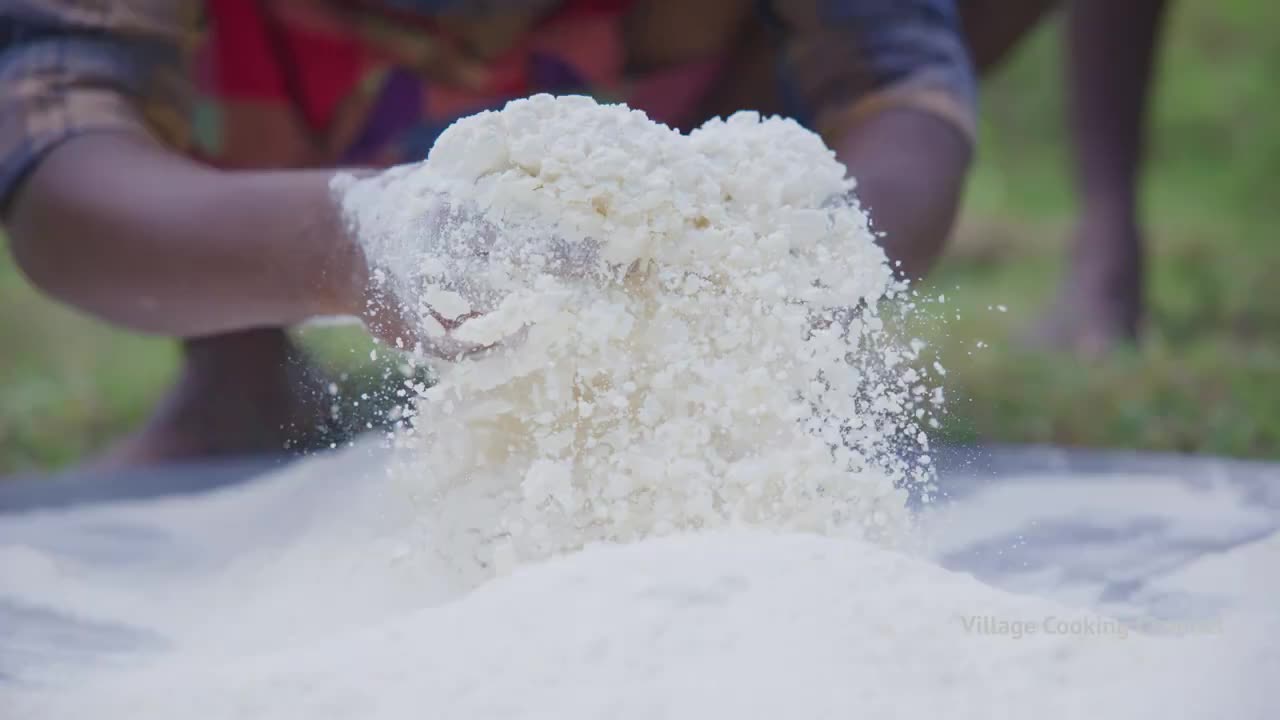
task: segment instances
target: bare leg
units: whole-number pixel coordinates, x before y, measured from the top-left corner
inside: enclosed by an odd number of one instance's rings
[[[869,212],[874,230],[883,234],[885,252],[903,276],[915,279],[924,275],[941,252],[954,220],[972,152],[968,138],[957,128],[939,117],[912,109],[889,109],[870,117],[836,147],[838,156],[858,179],[857,195]]]
[[[264,328],[184,341],[184,361],[178,380],[143,428],[125,439],[92,464],[99,468],[113,468],[219,456],[278,453],[325,432],[328,402],[321,383],[282,330]]]
[[[1056,305],[1049,313],[1040,335],[1051,344],[1096,354],[1137,336],[1142,313],[1144,251],[1138,216],[1138,178],[1142,153],[1142,134],[1154,58],[1165,0],[1073,0],[1067,39],[1069,58],[1070,121],[1077,148],[1077,185],[1081,206],[1066,276]]]
[[[1062,0],[961,0],[960,7],[964,32],[975,66],[981,75],[997,68],[1020,42],[1042,21],[1046,14],[1060,5]]]

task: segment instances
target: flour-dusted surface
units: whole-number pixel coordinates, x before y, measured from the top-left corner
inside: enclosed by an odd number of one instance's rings
[[[1146,640],[1045,634],[1017,639],[965,629],[967,615],[1033,619],[1081,617],[1080,612],[1002,593],[970,579],[864,543],[807,536],[730,532],[651,541],[629,546],[596,547],[500,578],[448,605],[374,619],[355,632],[319,635],[295,646],[215,664],[197,655],[180,655],[145,673],[116,675],[89,693],[96,716],[141,718],[490,718],[497,717],[618,718],[938,718],[1217,718],[1239,686],[1211,639]],[[87,706],[74,702],[44,704],[42,717],[77,717]]]
[[[412,507],[411,488],[385,472],[386,450],[357,448],[214,494],[0,518],[0,613],[29,609],[0,639],[0,710],[5,718],[130,717],[134,718],[701,717],[848,717],[867,712],[902,718],[1271,718],[1277,697],[1270,684],[1280,668],[1274,577],[1275,538],[1186,564],[1185,546],[1228,534],[1257,532],[1253,508],[1223,487],[1189,494],[1153,477],[1046,478],[1054,489],[1043,502],[1019,491],[1033,482],[1011,478],[991,485],[994,503],[960,504],[966,526],[945,547],[986,547],[991,560],[1035,545],[1018,545],[1019,516],[1045,528],[1082,521],[1073,514],[1101,492],[1144,499],[1083,522],[1074,557],[1093,568],[1116,567],[1122,583],[1144,582],[1156,602],[1173,594],[1213,599],[1220,623],[1179,636],[1144,638],[1116,629],[1015,637],[999,622],[1041,625],[1047,620],[1106,622],[1107,614],[1083,605],[1071,577],[1040,576],[1034,591],[1064,596],[1068,604],[1009,594],[915,556],[850,539],[735,529],[604,546],[525,566],[470,590],[428,540],[431,529]],[[1163,527],[1173,541],[1165,548],[1123,540],[1127,532]],[[1226,508],[1218,526],[1199,510],[1205,505]],[[1178,566],[1152,582],[1139,571]],[[20,641],[7,634],[31,628]]]

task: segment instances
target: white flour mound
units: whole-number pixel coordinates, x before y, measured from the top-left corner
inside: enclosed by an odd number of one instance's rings
[[[450,357],[438,365],[439,384],[422,392],[416,418],[419,451],[407,471],[423,482],[425,505],[456,491],[493,504],[489,527],[458,526],[454,513],[439,515],[438,545],[497,570],[601,540],[629,541],[679,530],[748,525],[893,540],[906,525],[906,487],[928,480],[928,465],[908,466],[893,451],[923,443],[914,411],[924,388],[911,388],[900,366],[914,353],[885,339],[875,305],[897,287],[840,165],[818,137],[790,121],[742,112],[685,136],[621,105],[603,106],[583,97],[536,96],[459,121],[441,136],[426,162],[370,180],[338,182],[353,227],[390,293],[422,301],[410,310],[425,342]]]
[[[495,579],[451,604],[374,620],[355,632],[329,633],[267,653],[212,661],[197,654],[175,655],[148,672],[111,675],[95,687],[32,708],[17,704],[15,718],[302,718],[573,718],[834,718],[1113,718],[1117,720],[1223,717],[1240,704],[1236,667],[1221,664],[1222,639],[1091,636],[1052,629],[1083,614],[1031,598],[1010,595],[904,555],[861,542],[812,536],[723,531],[619,545],[599,545]],[[982,632],[975,617],[1024,622],[1042,631],[1018,637]]]

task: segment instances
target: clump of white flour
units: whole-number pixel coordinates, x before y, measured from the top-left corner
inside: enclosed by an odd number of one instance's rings
[[[458,491],[493,503],[493,527],[454,527],[456,538],[481,538],[476,558],[485,567],[547,556],[600,540],[626,541],[677,531],[739,524],[880,538],[895,537],[906,523],[906,486],[928,480],[927,465],[902,460],[898,450],[923,444],[910,393],[897,369],[912,353],[885,338],[875,304],[898,288],[841,166],[819,138],[792,121],[742,113],[683,135],[621,105],[600,105],[588,98],[537,96],[459,121],[443,134],[424,163],[368,180],[339,182],[348,216],[388,292],[406,301],[422,342],[445,356],[436,386],[421,391],[414,431],[419,441],[413,468],[433,475],[431,497],[437,504]]]

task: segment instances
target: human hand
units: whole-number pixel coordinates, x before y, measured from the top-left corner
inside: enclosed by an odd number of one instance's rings
[[[554,230],[523,224],[499,227],[474,205],[435,188],[419,166],[406,166],[359,178],[347,176],[334,179],[334,195],[347,231],[362,254],[365,270],[361,316],[374,334],[393,345],[445,357],[465,355],[491,347],[494,339],[466,341],[459,330],[469,320],[493,311],[513,290],[532,289],[538,275],[569,279],[584,279],[598,265],[598,246],[590,240],[570,242],[556,236]]]

